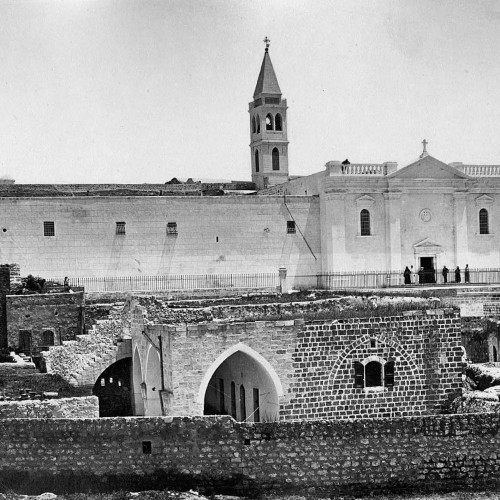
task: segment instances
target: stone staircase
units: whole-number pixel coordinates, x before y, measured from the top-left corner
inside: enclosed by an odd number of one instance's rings
[[[131,355],[131,340],[129,336],[128,320],[121,316],[122,307],[115,306],[110,318],[97,320],[87,335],[77,335],[75,340],[63,341],[62,345],[50,347],[48,351],[42,353],[46,369],[48,373],[58,374],[74,386],[94,385],[97,379],[103,371],[115,362]]]

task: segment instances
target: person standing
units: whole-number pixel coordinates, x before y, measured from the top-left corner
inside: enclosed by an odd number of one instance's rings
[[[418,272],[419,280],[419,284],[423,284],[424,282],[424,268],[422,267],[421,266]]]
[[[411,272],[407,265],[406,267],[403,274],[404,276],[404,284],[407,285],[411,284]]]
[[[470,273],[468,264],[467,263],[464,272],[465,283],[470,283]]]
[[[447,278],[449,270],[448,269],[446,266],[443,266],[442,273],[443,279],[443,281],[446,285],[447,281]]]
[[[461,272],[459,266],[457,266],[455,270],[455,281],[456,283],[460,283],[461,281]]]

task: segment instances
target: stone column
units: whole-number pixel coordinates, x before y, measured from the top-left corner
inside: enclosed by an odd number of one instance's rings
[[[385,205],[385,236],[386,246],[385,250],[386,256],[386,270],[402,270],[401,255],[401,226],[400,222],[401,218],[401,193],[384,193]]]
[[[467,194],[464,192],[456,192],[454,195],[454,214],[455,236],[455,266],[460,266],[462,270],[468,262],[468,240],[467,217],[467,202],[466,198]]]

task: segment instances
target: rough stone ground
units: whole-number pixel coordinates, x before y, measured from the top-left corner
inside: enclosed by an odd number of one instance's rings
[[[92,494],[82,493],[55,496],[49,493],[36,496],[19,495],[8,493],[0,493],[0,500],[243,500],[245,497],[238,497],[215,495],[207,498],[193,491],[184,492],[165,491],[120,492]],[[401,495],[397,494],[378,494],[360,497],[348,496],[341,496],[329,497],[333,500],[371,500],[375,499],[382,500],[479,500],[500,499],[500,491],[458,491],[457,492],[424,494],[407,494]],[[259,500],[327,500],[312,495],[308,497],[300,496],[279,496],[264,496]]]

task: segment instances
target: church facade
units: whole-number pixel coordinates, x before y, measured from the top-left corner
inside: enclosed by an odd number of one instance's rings
[[[317,273],[403,270],[407,266],[414,269],[439,270],[443,267],[500,268],[500,165],[446,164],[428,154],[426,147],[417,161],[403,168],[392,162],[379,164],[330,161],[318,173],[304,177],[291,177],[289,173],[287,100],[283,97],[267,46],[249,110],[251,176],[255,190],[223,189],[222,183],[216,190],[188,185],[45,186],[0,184],[0,262],[20,264],[22,275],[33,274],[49,278],[76,277],[243,273],[277,273],[280,267],[287,267],[290,287],[314,286]]]

